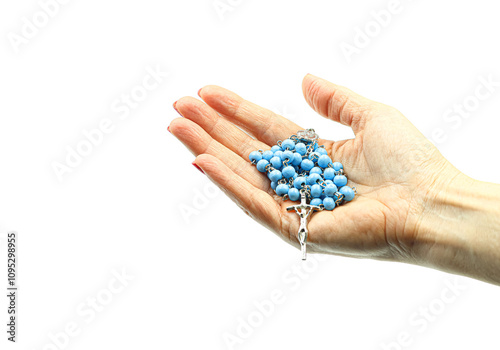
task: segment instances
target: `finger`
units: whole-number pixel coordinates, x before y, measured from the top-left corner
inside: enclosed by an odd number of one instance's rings
[[[205,153],[215,156],[225,163],[231,170],[255,186],[266,191],[271,191],[269,180],[247,161],[214,139],[204,130],[198,125],[189,119],[183,118],[178,118],[173,120],[169,127],[169,131],[177,138],[196,156]]]
[[[291,236],[286,232],[290,232],[289,227],[290,225],[287,215],[281,215],[281,206],[267,193],[253,186],[247,181],[235,173],[216,157],[204,154],[197,157],[195,162],[212,181],[217,185],[241,208],[251,217],[262,224],[269,229],[282,235],[290,241]],[[288,229],[284,231],[284,226]]]
[[[309,74],[304,77],[302,86],[305,99],[312,108],[322,116],[343,124],[352,128],[355,133],[361,131],[367,118],[371,115],[369,112],[375,108],[376,103],[357,94],[342,86],[336,85],[318,77]]]
[[[231,123],[216,113],[211,107],[199,100],[191,97],[184,97],[176,102],[176,108],[180,114],[197,124],[201,127],[213,138],[237,154],[245,160],[248,160],[250,152],[261,149],[266,150],[270,149],[270,146],[260,141],[254,139]]]
[[[284,140],[303,128],[283,117],[267,109],[245,100],[233,92],[217,86],[211,85],[201,89],[199,93],[200,97],[211,107],[230,121],[238,125],[259,140],[269,145],[273,145],[279,140]]]

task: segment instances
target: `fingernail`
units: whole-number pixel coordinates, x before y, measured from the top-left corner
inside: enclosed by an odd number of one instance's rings
[[[167,131],[171,133],[170,128],[170,126],[168,126],[167,129]]]
[[[191,164],[202,173],[205,174],[201,168],[194,162]]]
[[[198,91],[198,96],[201,97],[201,90],[204,88],[200,88]]]
[[[173,104],[173,108],[177,111],[178,114],[182,116],[182,115],[178,110],[176,107],[177,102],[176,100]]]

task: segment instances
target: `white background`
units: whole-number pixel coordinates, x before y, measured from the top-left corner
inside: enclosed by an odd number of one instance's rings
[[[196,96],[197,89],[209,83],[224,86],[252,101],[279,112],[303,126],[315,128],[323,138],[341,139],[352,136],[351,130],[318,117],[303,101],[300,82],[306,73],[312,73],[348,87],[365,96],[397,107],[430,139],[437,127],[447,136],[437,144],[442,153],[460,169],[474,178],[500,183],[498,162],[500,94],[498,85],[460,124],[443,120],[444,111],[473,97],[482,76],[500,82],[500,62],[498,9],[493,1],[401,1],[398,13],[392,14],[383,27],[373,24],[373,12],[388,11],[390,1],[306,1],[222,0],[231,10],[218,14],[213,0],[181,1],[72,0],[58,8],[45,26],[16,46],[11,38],[22,35],[24,16],[31,22],[42,9],[36,0],[19,0],[0,4],[0,22],[2,31],[0,77],[0,210],[2,291],[5,285],[5,234],[9,229],[19,231],[19,340],[16,349],[56,349],[48,335],[56,333],[66,349],[133,349],[137,348],[230,349],[223,337],[235,335],[241,319],[261,323],[233,349],[382,349],[404,332],[403,346],[393,344],[389,349],[497,349],[500,302],[498,287],[464,278],[455,281],[453,276],[420,267],[391,263],[333,257],[319,261],[311,256],[307,272],[291,279],[294,270],[304,268],[297,251],[251,220],[190,164],[194,158],[166,129],[177,115],[171,104],[184,95]],[[83,131],[95,129],[104,118],[112,119],[114,129],[60,182],[53,169],[53,162],[64,163],[69,147],[75,149],[84,138]],[[110,105],[141,84],[149,67],[171,72],[123,121]],[[91,297],[111,295],[105,291],[115,272],[123,270],[134,278],[90,321],[77,310]],[[348,58],[341,50],[342,43],[354,45],[354,38],[367,28],[371,36],[363,48]],[[275,289],[284,295],[268,316],[259,316],[255,303],[269,298]],[[441,302],[442,293],[449,297],[448,283],[458,283],[465,288],[450,303]],[[77,325],[80,333],[66,341],[61,333],[68,323]],[[431,323],[417,313],[431,305],[438,314]],[[7,323],[6,298],[2,298],[0,314],[1,324]],[[1,327],[0,349],[11,348]]]

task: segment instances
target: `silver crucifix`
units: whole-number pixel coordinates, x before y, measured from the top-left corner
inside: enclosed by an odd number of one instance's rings
[[[303,189],[300,191],[301,195],[301,203],[297,205],[287,207],[288,211],[294,210],[299,215],[300,219],[300,225],[298,233],[298,239],[300,243],[301,247],[302,256],[302,260],[306,260],[306,247],[308,232],[307,226],[308,220],[312,213],[316,211],[320,211],[323,209],[318,206],[314,206],[307,203],[306,191],[307,190]]]

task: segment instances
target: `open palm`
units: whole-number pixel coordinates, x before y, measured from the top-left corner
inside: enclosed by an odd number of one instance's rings
[[[396,109],[364,98],[347,89],[308,74],[303,81],[304,96],[309,105],[322,116],[351,127],[356,135],[354,139],[339,141],[319,140],[333,160],[342,163],[350,181],[348,185],[356,187],[358,194],[354,200],[334,209],[314,214],[309,221],[308,251],[355,257],[367,257],[386,260],[409,261],[413,259],[413,248],[417,239],[432,240],[432,237],[416,237],[422,209],[432,187],[446,186],[446,179],[453,179],[459,172],[448,163],[431,143]],[[250,216],[295,246],[300,247],[296,237],[299,226],[299,217],[285,208],[293,204],[275,195],[266,176],[248,162],[250,152],[260,149],[267,150],[279,140],[283,140],[305,128],[252,103],[225,89],[215,86],[206,86],[198,92],[203,101],[187,96],[176,102],[175,108],[185,118],[176,118],[168,129],[197,156],[195,164]]]

